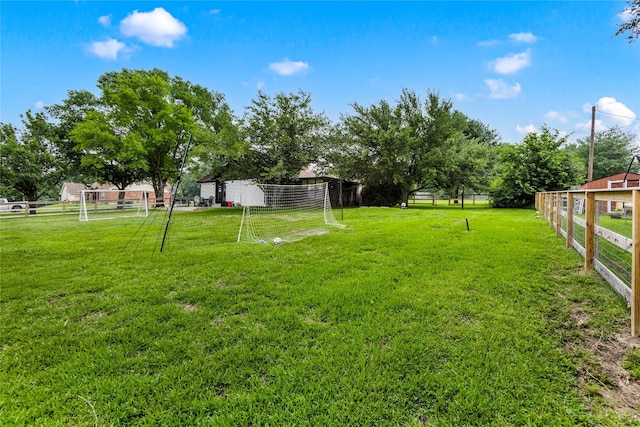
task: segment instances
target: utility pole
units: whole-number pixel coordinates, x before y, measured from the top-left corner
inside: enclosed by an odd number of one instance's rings
[[[592,107],[591,129],[590,146],[589,153],[588,176],[588,182],[592,181],[593,177],[593,171],[594,153],[595,131],[595,117],[596,107],[594,104]]]

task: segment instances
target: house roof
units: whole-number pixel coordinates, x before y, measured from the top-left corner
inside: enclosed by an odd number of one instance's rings
[[[316,174],[316,172],[309,167],[304,167],[301,171],[299,175],[299,179],[303,179],[324,178],[336,178],[337,180],[337,177],[332,175],[320,175]]]
[[[78,194],[84,190],[117,190],[117,187],[110,183],[100,184],[96,182],[89,184],[67,182],[62,184],[61,193],[66,189],[71,194]],[[145,182],[135,183],[127,187],[127,191],[148,191],[153,192],[154,190],[152,185]],[[171,192],[171,185],[167,184],[165,187],[165,192]]]
[[[602,178],[585,183],[580,187],[583,189],[603,189],[610,188],[610,182],[614,181],[622,181],[625,176],[625,172]],[[627,187],[640,187],[640,174],[632,173],[628,173],[626,178],[627,182]],[[612,188],[621,188],[622,186],[620,182],[617,186]]]
[[[62,184],[61,193],[66,189],[69,193],[79,193],[83,190],[86,190],[90,188],[89,186],[81,183],[77,183],[67,182]]]
[[[196,181],[198,183],[203,183],[214,182],[217,180],[216,175],[213,174],[209,174],[201,178]]]

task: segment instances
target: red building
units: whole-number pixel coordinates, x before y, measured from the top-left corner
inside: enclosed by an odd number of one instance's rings
[[[583,189],[602,189],[625,188],[629,188],[640,187],[640,174],[632,173],[627,173],[626,182],[624,181],[625,173],[620,173],[611,176],[602,178],[585,183],[580,187]]]
[[[582,189],[591,190],[627,188],[636,188],[640,187],[640,174],[632,173],[620,173],[611,176],[602,178],[585,183],[581,187]],[[611,213],[616,211],[621,212],[625,207],[623,203],[614,201],[596,200],[598,213]]]

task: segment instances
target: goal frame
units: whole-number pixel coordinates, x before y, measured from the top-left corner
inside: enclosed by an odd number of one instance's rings
[[[240,203],[243,208],[240,226],[237,238],[238,243],[244,241],[264,243],[274,238],[280,238],[283,242],[300,240],[309,235],[316,234],[323,234],[329,231],[327,226],[344,227],[336,219],[333,213],[328,182],[313,184],[296,184],[286,185],[255,183],[245,186]],[[304,230],[294,233],[294,229],[286,230],[280,230],[280,233],[268,233],[264,231],[256,232],[254,225],[253,218],[262,212],[265,217],[279,218],[283,223],[302,224],[303,228],[308,225],[310,230]],[[280,199],[289,190],[296,190],[300,193],[297,198],[292,199],[293,206],[288,207],[283,205]],[[310,193],[323,191],[322,198],[305,199],[305,193]],[[300,213],[304,216],[310,215],[308,219],[301,219],[297,222],[291,218],[291,213],[295,214]],[[262,194],[263,198],[261,202],[256,197],[256,187]],[[319,227],[323,228],[322,232],[313,232]],[[242,239],[244,231],[246,238]]]
[[[86,222],[93,220],[103,220],[120,218],[149,217],[149,199],[147,191],[123,190],[82,190],[80,194],[80,202],[79,221]],[[94,212],[100,216],[92,217],[89,213],[88,204],[93,204]],[[118,196],[114,199],[106,196],[109,194],[122,194],[126,195],[121,200]],[[127,198],[126,193],[137,193],[139,192],[141,196],[134,198]],[[94,196],[93,200],[88,200],[88,194],[102,195],[100,198]],[[101,215],[110,213],[114,215]],[[133,207],[129,205],[133,202]]]

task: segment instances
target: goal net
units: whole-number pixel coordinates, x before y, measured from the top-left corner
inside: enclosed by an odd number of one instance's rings
[[[148,199],[147,191],[112,190],[81,190],[79,220],[82,221],[134,217],[145,217],[149,216]]]
[[[243,208],[243,214],[238,237],[238,242],[272,243],[297,241],[311,235],[325,234],[330,230],[330,226],[343,227],[337,221],[332,211],[328,183],[300,185],[252,184],[244,186],[241,201]]]

